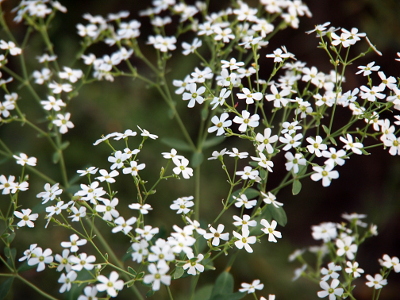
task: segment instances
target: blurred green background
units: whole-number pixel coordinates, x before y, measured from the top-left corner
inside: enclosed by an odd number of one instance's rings
[[[322,188],[321,184],[308,179],[303,181],[303,191],[297,196],[292,196],[290,188],[282,190],[276,198],[283,203],[289,220],[287,226],[281,229],[284,238],[276,244],[269,243],[264,239],[263,244],[256,244],[254,254],[241,253],[232,271],[235,276],[236,289],[240,288],[240,282],[250,282],[258,277],[265,285],[262,295],[276,294],[278,299],[316,299],[319,286],[302,278],[292,283],[293,270],[300,265],[287,263],[287,257],[296,249],[316,244],[311,237],[311,226],[326,221],[341,222],[340,215],[344,212],[367,213],[369,223],[377,224],[379,235],[366,242],[359,251],[359,261],[366,273],[375,274],[379,268],[377,259],[386,254],[400,256],[399,216],[400,210],[400,158],[391,156],[382,149],[373,148],[371,157],[353,156],[340,170],[340,178],[332,182],[330,188]],[[181,137],[175,121],[167,116],[168,107],[154,89],[148,88],[141,82],[119,77],[113,84],[105,81],[85,86],[71,103],[69,107],[75,127],[64,138],[72,143],[65,153],[70,177],[75,176],[76,170],[92,166],[108,168],[107,156],[111,153],[106,145],[92,146],[93,142],[102,135],[115,131],[123,132],[127,127],[135,131],[138,125],[161,137]],[[301,18],[299,30],[287,29],[271,40],[268,50],[284,45],[300,60],[325,72],[331,70],[325,53],[316,48],[318,40],[304,32],[329,20],[333,26],[350,29],[354,26],[367,33],[370,39],[385,56],[379,57],[371,54],[359,61],[360,66],[374,60],[389,75],[398,76],[400,63],[393,61],[400,48],[399,2],[395,0],[311,0],[306,2],[313,14],[311,19]],[[147,7],[151,3],[143,1],[70,0],[61,2],[69,9],[67,15],[59,14],[51,29],[51,36],[61,66],[82,67],[81,62],[73,66],[69,65],[79,47],[75,24],[87,22],[81,17],[86,12],[105,16],[109,13],[127,10],[131,12],[130,18],[136,18],[138,11]],[[14,153],[23,152],[38,158],[38,168],[56,180],[60,180],[58,168],[50,163],[49,145],[43,140],[38,140],[28,127],[15,123],[0,127],[0,136],[11,148]],[[155,195],[149,199],[155,210],[148,216],[149,224],[156,225],[169,233],[176,216],[168,207],[178,197],[192,195],[194,180],[170,180],[160,184]],[[205,225],[213,220],[228,187],[218,162],[203,164],[201,220]],[[47,231],[19,228],[15,244],[18,248],[17,258],[31,243],[37,243],[43,248],[52,248],[54,253],[60,253],[62,249],[59,243],[68,239],[70,232],[50,225]],[[159,142],[148,141],[140,156],[140,161],[147,165],[142,177],[151,179],[159,173],[161,153],[171,148]],[[59,294],[58,274],[50,270],[41,273],[31,270],[22,275],[62,300],[66,296]],[[21,193],[24,207],[32,207],[41,214],[40,221],[36,222],[37,229],[44,228],[44,209],[35,195],[43,190],[44,182],[32,175],[29,192]],[[178,62],[184,56],[176,52],[176,57],[170,61],[171,79],[182,79],[200,63],[195,58],[191,61],[186,58],[186,65]],[[17,281],[7,299],[43,299],[30,289]],[[189,110],[181,102],[178,108],[191,133],[197,133],[196,121],[199,111],[195,109]],[[32,120],[39,120],[44,117],[22,88],[19,105],[29,112]],[[43,49],[38,36],[33,36],[29,48],[23,50],[30,59],[30,68],[37,68],[35,57],[41,54]],[[392,274],[389,278],[389,286],[382,291],[381,299],[395,299],[400,285],[400,275]],[[134,202],[132,195],[135,187],[120,183],[115,186],[122,206]],[[364,78],[354,75],[358,67],[354,64],[346,75],[346,87],[350,89],[364,84]],[[118,253],[122,256],[129,245],[129,241],[111,236],[110,229],[103,227],[104,236],[111,238]],[[217,263],[218,271],[205,273],[199,283],[211,282],[223,269],[228,259],[223,258]],[[277,157],[271,187],[285,174],[283,157]],[[357,300],[370,299],[371,289],[366,287],[363,278],[357,282]],[[0,166],[1,174],[18,174],[19,169],[11,158]],[[225,143],[217,146],[216,150],[234,146],[243,151],[250,150],[238,140],[228,139]],[[173,282],[172,286],[175,291],[186,291],[189,284],[188,278]],[[22,37],[24,26],[8,22],[18,37]],[[2,5],[7,12],[20,1],[5,1]],[[119,294],[119,299],[133,299],[126,289]],[[144,26],[141,30],[144,43],[151,29]],[[95,48],[99,55],[112,52],[107,48]],[[151,298],[155,299],[166,299],[166,295],[162,292]],[[211,0],[211,6],[221,7],[222,2]],[[128,209],[120,213],[126,218],[132,212]],[[213,149],[205,151],[205,157],[209,157]],[[257,6],[257,1],[247,1],[250,5]],[[69,297],[76,300],[77,294],[71,293]],[[183,293],[175,299],[186,299]]]

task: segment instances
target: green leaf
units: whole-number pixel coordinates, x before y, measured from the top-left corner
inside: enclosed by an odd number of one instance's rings
[[[56,151],[55,153],[54,151],[52,158],[52,162],[55,164],[57,164],[60,159],[60,156],[58,151]]]
[[[70,142],[69,141],[65,141],[61,144],[60,148],[61,150],[65,150],[70,144]]]
[[[173,278],[176,279],[181,278],[184,273],[184,269],[181,267],[177,267],[175,270],[174,275],[173,273]]]
[[[220,274],[216,280],[215,285],[214,285],[210,299],[216,300],[220,298],[215,298],[215,296],[220,295],[228,294],[232,294],[234,286],[234,279],[232,275],[228,272],[225,271]]]
[[[152,289],[150,290],[146,293],[146,298],[148,298],[154,295],[155,291],[153,291]]]
[[[246,293],[242,293],[238,292],[237,293],[223,294],[218,294],[209,299],[210,300],[238,300],[244,298],[246,295]]]
[[[137,273],[132,267],[128,266],[128,272],[134,276],[138,275],[137,274]]]
[[[182,140],[174,138],[163,138],[162,137],[161,142],[168,146],[177,149],[175,150],[186,151],[191,151],[192,149],[188,143]]]
[[[268,204],[265,211],[263,214],[263,218],[270,220],[276,220],[279,225],[281,226],[285,226],[287,223],[287,216],[283,208],[281,207],[278,208],[271,204],[269,206]]]
[[[204,157],[203,153],[199,152],[194,152],[193,154],[190,162],[193,167],[197,167],[198,166],[203,162],[204,158]]]
[[[14,239],[16,235],[15,232],[13,232],[7,236],[7,240],[8,244],[11,244]]]
[[[236,200],[233,197],[233,196],[238,197],[239,194],[245,194],[249,200],[256,198],[260,195],[259,191],[252,188],[248,188],[242,193],[243,190],[242,189],[234,191],[232,194],[229,202],[233,202]]]
[[[210,298],[213,287],[211,284],[210,285],[206,285],[200,288],[196,291],[194,296],[194,300],[201,300],[208,299]]]
[[[292,188],[292,194],[295,195],[299,194],[300,190],[301,192],[302,186],[302,185],[300,181],[296,179],[296,180],[293,181]]]
[[[14,278],[15,277],[11,277],[7,279],[0,285],[0,299],[5,299],[12,285]]]
[[[203,148],[206,149],[217,145],[221,143],[225,140],[225,137],[223,136],[219,136],[217,137],[213,137],[207,140],[203,143]]]

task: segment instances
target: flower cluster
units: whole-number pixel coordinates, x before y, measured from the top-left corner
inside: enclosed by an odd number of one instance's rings
[[[323,298],[327,297],[331,300],[335,300],[338,297],[344,298],[352,294],[354,286],[352,282],[358,278],[362,277],[364,273],[364,269],[362,269],[356,259],[359,248],[366,238],[377,235],[377,226],[372,224],[368,226],[362,219],[366,218],[366,214],[359,214],[355,213],[349,214],[346,213],[341,216],[348,222],[338,223],[326,222],[319,225],[312,226],[312,235],[315,240],[322,240],[322,245],[311,247],[308,250],[316,255],[318,262],[317,271],[311,265],[305,262],[303,255],[305,250],[297,250],[290,256],[289,260],[297,260],[303,263],[302,267],[296,270],[295,280],[300,276],[308,277],[313,280],[318,278],[321,290],[317,293],[319,298]],[[377,290],[383,288],[387,283],[387,277],[391,271],[400,272],[399,259],[388,255],[384,253],[383,258],[378,260],[381,267],[380,272],[373,276],[368,274],[364,277],[368,280],[364,284]],[[320,267],[326,256],[330,261],[326,267]]]

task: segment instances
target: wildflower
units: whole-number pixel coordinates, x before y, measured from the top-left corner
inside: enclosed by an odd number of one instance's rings
[[[283,62],[284,60],[285,59],[290,57],[291,55],[288,53],[283,53],[282,49],[281,48],[277,48],[277,49],[273,51],[273,54],[267,54],[266,57],[269,58],[274,58],[274,62],[277,63]]]
[[[272,93],[273,94],[267,94],[265,97],[267,101],[274,101],[274,107],[281,108],[279,107],[284,107],[289,103],[290,99],[285,97],[289,95],[292,92],[288,89],[284,89],[280,92],[278,92],[278,90],[275,85],[271,85],[270,89]]]
[[[143,281],[146,284],[152,284],[152,291],[158,291],[162,282],[165,285],[169,286],[171,281],[171,276],[166,274],[169,270],[169,269],[168,265],[165,265],[159,268],[154,264],[153,263],[148,266],[148,271],[151,273],[144,276]]]
[[[330,185],[332,179],[336,179],[339,177],[339,173],[336,171],[331,169],[335,166],[331,165],[326,165],[323,167],[317,166],[313,167],[313,171],[317,172],[311,175],[311,179],[314,181],[318,181],[322,179],[322,184],[325,188],[326,187]]]
[[[112,271],[109,278],[108,278],[103,275],[99,275],[97,276],[97,280],[102,283],[96,284],[96,287],[99,292],[106,291],[109,296],[112,297],[116,297],[119,291],[123,289],[124,283],[122,280],[118,280],[119,276],[117,272],[116,271]]]
[[[218,116],[214,116],[211,118],[211,122],[215,125],[209,128],[208,127],[208,132],[211,133],[215,131],[217,131],[216,135],[219,136],[223,134],[224,134],[225,130],[224,128],[228,128],[232,125],[232,121],[230,120],[226,120],[229,118],[229,114],[227,113],[222,113],[219,119]]]
[[[259,279],[255,279],[257,280],[253,280],[253,281],[251,284],[247,283],[241,283],[241,287],[243,287],[238,290],[243,293],[246,292],[249,294],[253,293],[257,290],[262,290],[264,287],[264,283],[263,285]]]
[[[159,228],[150,226],[151,225],[147,225],[143,227],[145,228],[136,228],[136,233],[137,233],[143,238],[147,241],[150,241],[153,237],[153,236],[159,232]]]
[[[187,257],[189,260],[186,264],[181,267],[185,270],[187,269],[187,273],[191,275],[195,275],[199,274],[197,272],[201,273],[202,272],[204,271],[204,267],[203,265],[199,263],[202,259],[203,261],[204,255],[202,254],[197,254],[199,255],[195,258],[193,253],[189,253],[187,256]]]
[[[128,159],[128,154],[126,153],[122,153],[122,151],[118,150],[113,155],[108,157],[108,161],[112,164],[110,168],[112,170],[116,169],[121,169],[124,165],[124,161]]]
[[[223,88],[220,92],[219,97],[214,97],[212,101],[211,100],[210,105],[213,105],[212,110],[214,110],[218,105],[221,106],[225,103],[225,99],[229,97],[231,95],[231,91],[226,88]]]
[[[157,262],[157,267],[166,266],[167,262],[171,261],[175,259],[175,256],[171,248],[171,246],[168,242],[163,239],[160,238],[156,240],[155,245],[151,246],[150,248],[151,252],[148,257],[148,261],[151,262]]]
[[[194,206],[194,202],[190,200],[193,200],[193,196],[190,197],[182,197],[175,200],[174,200],[172,205],[170,205],[170,208],[173,210],[177,210],[176,214],[187,214],[192,210],[189,208]]]
[[[113,221],[113,218],[117,218],[119,216],[119,212],[116,209],[117,204],[118,206],[119,200],[116,198],[111,199],[113,200],[103,199],[102,198],[102,203],[103,201],[104,205],[96,205],[95,209],[96,209],[97,212],[102,212],[104,213],[103,218],[103,220],[109,221]]]
[[[312,235],[315,240],[319,240],[322,239],[325,243],[330,241],[336,238],[337,234],[337,228],[335,223],[329,222],[325,222],[318,225],[316,225],[312,226]]]
[[[346,254],[346,256],[349,260],[353,260],[355,257],[355,253],[357,252],[358,248],[359,247],[355,244],[351,244],[353,243],[353,237],[349,236],[347,236],[341,239],[340,238],[336,240],[337,251],[337,255],[340,256],[344,256],[342,255]]]
[[[366,284],[368,287],[372,287],[375,289],[380,289],[387,284],[387,279],[383,279],[383,276],[380,274],[375,274],[375,277],[373,277],[370,275],[366,275],[368,282],[366,282]]]
[[[47,217],[48,218],[49,218],[55,214],[58,215],[64,210],[68,208],[69,204],[69,203],[64,204],[64,202],[62,201],[58,201],[56,205],[52,206],[50,206],[46,207]]]
[[[259,171],[257,170],[253,170],[252,167],[248,166],[246,166],[243,171],[238,171],[237,170],[236,175],[242,176],[240,177],[244,180],[250,179],[248,180],[259,180]]]
[[[255,100],[256,101],[260,101],[262,98],[262,93],[258,92],[253,93],[247,88],[243,88],[242,91],[244,93],[238,93],[236,94],[239,99],[246,99],[246,104],[253,104]]]
[[[276,196],[270,192],[267,194],[263,192],[261,192],[261,196],[266,197],[262,200],[267,204],[271,204],[277,208],[283,206],[283,203],[276,201]]]
[[[197,50],[196,49],[202,46],[202,41],[197,38],[195,38],[192,43],[193,44],[189,44],[185,42],[182,43],[182,48],[185,50],[182,53],[185,55],[190,55],[188,54],[193,53]]]
[[[202,86],[197,89],[196,83],[190,83],[188,87],[189,92],[187,92],[183,93],[182,98],[182,100],[186,101],[189,100],[188,106],[189,108],[193,108],[196,102],[200,104],[204,103],[204,99],[201,95],[205,92],[206,88],[203,86]]]
[[[259,152],[259,157],[251,157],[254,161],[258,161],[258,165],[262,167],[263,168],[267,169],[269,172],[273,172],[272,168],[274,165],[274,163],[272,161],[268,160],[266,156],[261,152]]]
[[[297,153],[293,156],[294,155],[290,152],[286,152],[285,154],[285,158],[288,160],[286,164],[285,162],[286,170],[288,171],[293,170],[293,171],[296,175],[299,171],[299,165],[306,165],[306,160],[303,155],[304,154],[298,153]]]
[[[328,269],[324,267],[321,270],[321,275],[325,275],[320,279],[323,281],[328,281],[331,277],[332,279],[336,279],[339,277],[339,273],[335,272],[338,271],[342,270],[341,266],[337,265],[334,265],[336,264],[332,262],[328,264]]]
[[[71,268],[76,271],[81,271],[83,268],[87,270],[92,270],[94,267],[93,263],[94,263],[96,259],[97,258],[93,255],[88,256],[86,253],[80,253],[79,256],[71,256],[70,261],[73,265],[74,264]]]
[[[271,144],[276,142],[278,140],[278,136],[276,135],[271,136],[272,131],[271,130],[270,128],[265,128],[264,130],[264,134],[258,133],[256,135],[255,140],[260,143],[257,145],[257,150],[260,152],[264,151],[264,149],[268,152],[266,153],[272,154],[274,151],[273,147]]]
[[[82,246],[86,244],[88,240],[84,239],[79,239],[79,236],[76,234],[72,234],[70,237],[70,242],[61,242],[61,246],[64,248],[70,248],[71,253],[72,252],[76,252],[79,250],[79,246]]]
[[[253,250],[250,245],[250,244],[254,244],[257,240],[258,239],[254,236],[249,236],[250,233],[248,227],[242,227],[242,234],[236,233],[238,232],[233,231],[233,235],[239,240],[235,241],[235,246],[239,249],[245,248],[245,249],[248,253],[252,253],[254,251]]]
[[[380,264],[385,267],[389,269],[393,268],[396,273],[399,273],[400,271],[400,266],[399,259],[398,257],[394,257],[390,258],[390,256],[386,254],[384,255],[383,256],[383,260],[379,260]]]
[[[346,154],[345,150],[342,149],[338,151],[335,148],[331,147],[330,146],[329,151],[325,151],[327,150],[322,151],[322,156],[326,158],[329,158],[323,163],[326,165],[330,165],[334,166],[336,164],[342,166],[345,162],[344,158]]]
[[[114,183],[117,181],[113,178],[119,175],[119,172],[116,170],[111,171],[109,174],[108,171],[104,169],[100,169],[99,172],[102,176],[95,177],[101,182],[105,181],[109,183]]]
[[[22,209],[22,213],[18,211],[14,211],[14,215],[22,220],[17,223],[18,228],[19,227],[27,226],[33,229],[34,225],[33,221],[36,221],[39,215],[37,213],[31,214],[31,209]]]
[[[84,295],[80,295],[77,300],[98,300],[97,296],[96,298],[97,292],[98,292],[96,287],[94,286],[86,286],[83,291],[84,293]]]
[[[271,242],[277,242],[276,238],[281,238],[282,236],[281,232],[275,230],[277,223],[274,219],[270,224],[266,219],[262,219],[260,222],[260,224],[264,226],[265,228],[260,229],[266,234],[268,234],[268,241]]]
[[[7,42],[3,40],[0,40],[0,49],[7,50],[9,50],[9,52],[12,56],[16,56],[21,54],[22,53],[22,49],[16,46],[14,42],[11,41]]]
[[[52,121],[52,123],[58,127],[61,134],[66,134],[64,133],[68,132],[68,129],[74,128],[74,124],[69,120],[71,116],[71,114],[69,113],[64,114],[66,115],[61,114],[57,114],[57,119]]]
[[[131,209],[139,210],[141,214],[148,214],[148,211],[151,210],[152,210],[152,208],[150,204],[143,204],[143,205],[139,203],[133,203],[128,206]]]
[[[133,176],[138,176],[138,172],[139,170],[143,170],[145,168],[145,164],[143,163],[142,163],[138,165],[136,161],[132,160],[134,161],[130,161],[130,166],[128,167],[123,168],[123,173],[125,174],[129,174]]]
[[[73,83],[77,82],[83,75],[83,73],[81,70],[77,69],[72,69],[68,67],[63,67],[64,71],[60,72],[59,73],[59,77],[62,79],[66,79]]]
[[[153,134],[152,134],[148,131],[145,129],[143,129],[138,126],[137,126],[142,133],[141,132],[141,136],[146,137],[148,137],[154,140],[155,140],[159,137],[157,135]]]
[[[190,161],[183,157],[184,158],[179,159],[177,158],[173,159],[173,161],[176,166],[177,167],[173,168],[173,172],[177,175],[182,174],[182,175],[184,179],[189,179],[192,175],[193,177],[193,169],[189,167],[187,167]]]
[[[349,274],[352,274],[353,277],[356,278],[360,277],[362,275],[359,273],[364,273],[364,270],[360,268],[358,262],[354,262],[348,261],[346,262],[347,268],[345,268],[345,272]]]
[[[32,256],[32,252],[37,246],[37,244],[31,244],[29,248],[30,249],[28,249],[23,252],[24,256],[20,258],[19,259],[18,261],[30,260],[28,259]]]
[[[322,155],[321,151],[328,149],[326,144],[322,144],[323,140],[320,136],[316,136],[314,140],[311,136],[306,139],[307,141],[310,145],[307,146],[308,151],[311,153],[316,153],[314,154],[318,157],[321,157]]]
[[[62,285],[60,289],[59,290],[60,293],[63,293],[70,290],[72,286],[72,282],[76,280],[77,276],[77,273],[74,271],[70,271],[66,276],[65,273],[62,273],[58,281],[58,283],[62,283]]]
[[[232,148],[232,151],[228,151],[225,153],[229,154],[230,157],[235,157],[241,159],[247,158],[248,156],[248,152],[238,152],[240,151],[236,148]]]
[[[211,244],[214,246],[219,246],[220,242],[220,240],[225,240],[226,242],[229,238],[229,233],[223,233],[224,227],[226,227],[222,224],[219,224],[217,228],[218,229],[215,229],[211,226],[209,226],[209,229],[210,233],[206,233],[202,236],[207,240],[208,240],[212,238],[212,240]]]
[[[71,271],[71,267],[72,267],[70,259],[74,256],[72,255],[70,255],[70,251],[68,249],[64,249],[62,252],[62,255],[58,254],[55,255],[55,256],[54,260],[60,264],[57,266],[57,271],[60,272],[61,272],[64,268],[67,273]]]
[[[39,101],[45,110],[50,111],[50,110],[59,111],[61,110],[61,107],[65,107],[66,105],[67,104],[60,99],[57,99],[53,96],[48,96],[48,100]]]
[[[349,134],[347,134],[347,140],[343,137],[338,138],[345,144],[344,148],[347,150],[351,150],[354,153],[360,155],[362,154],[361,148],[363,148],[363,144],[359,142],[354,143],[353,141],[353,137]]]
[[[130,225],[132,225],[136,222],[137,218],[136,217],[132,217],[125,221],[125,219],[121,216],[114,220],[114,222],[117,226],[112,229],[112,232],[115,233],[123,230],[124,234],[127,234],[134,228]]]
[[[301,144],[301,140],[303,137],[304,136],[300,133],[297,134],[293,136],[285,132],[284,137],[279,137],[279,141],[286,145],[283,148],[284,151],[287,151],[291,149],[291,148],[295,148],[299,146]]]
[[[140,242],[133,243],[131,247],[132,247],[133,251],[131,254],[132,258],[132,260],[137,262],[140,263],[143,261],[144,257],[145,257],[149,254],[148,249],[149,244],[148,243],[145,239],[142,239],[138,241]]]
[[[45,269],[45,265],[53,262],[52,250],[48,248],[47,249],[43,251],[41,247],[36,247],[32,252],[27,262],[29,266],[32,266],[37,265],[37,267],[36,271],[39,272],[43,271]]]
[[[238,208],[243,206],[247,209],[251,209],[252,208],[257,204],[257,200],[248,200],[247,196],[245,194],[241,194],[240,197],[237,197],[233,196],[233,200],[234,198],[236,200],[235,205]]]
[[[361,69],[355,74],[361,74],[361,72],[363,76],[367,76],[371,74],[374,71],[378,71],[380,68],[380,66],[374,66],[375,62],[370,62],[372,63],[367,64],[367,66],[358,66],[358,69]]]
[[[320,287],[324,290],[323,291],[319,291],[317,294],[319,298],[324,298],[328,296],[329,296],[329,300],[333,300],[337,299],[336,296],[342,296],[343,292],[344,292],[343,288],[336,288],[339,286],[340,282],[338,279],[333,279],[330,285],[325,281],[321,281],[320,283]]]
[[[255,220],[251,220],[251,218],[249,215],[245,214],[244,214],[242,218],[239,217],[235,215],[234,214],[233,219],[236,221],[232,224],[238,227],[246,228],[253,227],[257,225],[257,223]]]
[[[65,83],[64,84],[58,83],[54,81],[48,84],[49,89],[51,89],[53,94],[59,94],[63,92],[71,92],[73,88],[72,88],[71,84]]]

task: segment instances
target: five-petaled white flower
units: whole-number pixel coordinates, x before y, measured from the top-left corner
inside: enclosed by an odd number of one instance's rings
[[[268,241],[271,242],[277,242],[276,238],[281,238],[282,236],[281,232],[275,230],[277,223],[274,219],[270,224],[266,219],[262,219],[260,222],[260,224],[264,226],[265,228],[260,229],[266,234],[268,234]]]
[[[183,157],[184,158],[174,158],[172,159],[174,163],[176,166],[177,167],[173,168],[173,172],[177,175],[182,174],[182,175],[184,179],[189,179],[192,175],[193,177],[193,169],[189,167],[188,168],[189,160]]]
[[[112,271],[109,278],[103,275],[99,275],[98,274],[97,279],[100,283],[97,284],[96,287],[98,291],[103,292],[101,291],[106,291],[109,296],[112,297],[116,297],[119,291],[123,289],[124,284],[123,280],[118,280],[119,276],[117,272],[116,271]]]
[[[324,290],[323,291],[319,291],[317,294],[319,298],[324,298],[328,296],[329,296],[329,300],[334,300],[338,298],[335,296],[339,296],[340,297],[343,293],[344,292],[343,288],[338,288],[340,281],[337,279],[333,279],[330,285],[325,281],[321,281],[320,283],[320,287]]]
[[[256,289],[257,290],[262,290],[264,287],[264,283],[263,285],[259,279],[255,279],[257,280],[253,280],[253,281],[251,284],[247,283],[241,283],[241,287],[243,287],[238,290],[243,293],[246,292],[249,294],[254,293]]]
[[[197,87],[196,83],[190,83],[188,86],[188,88],[189,92],[184,92],[182,96],[182,100],[186,101],[189,100],[188,106],[189,108],[193,108],[196,102],[201,105],[204,101],[204,99],[201,95],[205,92],[206,88],[203,86],[202,86],[197,89]]]

